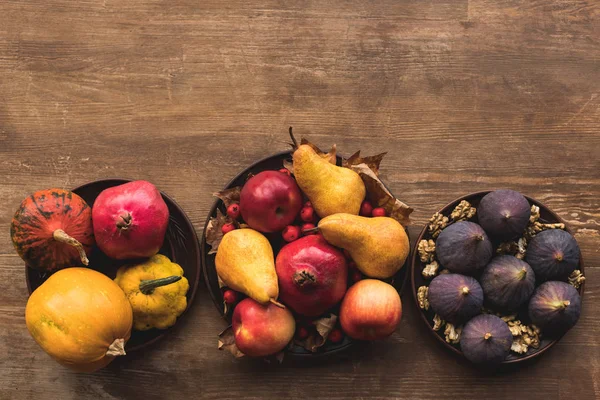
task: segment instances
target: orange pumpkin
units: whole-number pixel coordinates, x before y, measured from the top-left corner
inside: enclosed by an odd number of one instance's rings
[[[26,307],[26,324],[35,341],[52,357],[58,362],[79,372],[93,372],[107,365],[117,356],[125,354],[124,347],[131,334],[133,315],[130,304],[120,287],[105,275],[91,269],[74,267],[57,271],[32,293]]]

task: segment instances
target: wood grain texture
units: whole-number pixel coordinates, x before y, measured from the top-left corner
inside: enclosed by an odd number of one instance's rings
[[[301,1],[83,0],[4,0],[0,5],[0,234],[0,399],[64,399],[309,398],[320,399],[370,398],[424,399],[428,398],[569,399],[600,399],[600,343],[598,339],[600,298],[600,3],[592,0],[445,0]],[[30,338],[23,319],[27,296],[22,262],[12,249],[8,227],[14,210],[28,193],[50,187],[70,188],[94,179],[110,177],[149,179],[174,198],[187,212],[200,233],[215,192],[248,163],[286,148],[288,125],[323,147],[336,143],[344,155],[361,148],[365,154],[389,151],[381,169],[384,179],[398,196],[415,208],[412,238],[435,210],[464,193],[498,187],[510,187],[545,202],[573,226],[588,268],[583,314],[578,325],[550,352],[530,365],[486,374],[456,359],[435,342],[419,319],[409,292],[404,295],[404,323],[390,339],[361,348],[323,364],[274,366],[234,359],[216,350],[216,335],[224,326],[205,291],[201,290],[189,314],[166,339],[144,354],[132,354],[94,375],[76,375],[55,364]]]

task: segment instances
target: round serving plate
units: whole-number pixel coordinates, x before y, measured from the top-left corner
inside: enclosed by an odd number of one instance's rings
[[[421,232],[415,243],[412,256],[411,265],[411,281],[414,300],[418,307],[417,291],[420,286],[429,286],[430,280],[423,278],[422,274],[425,264],[420,260],[417,249],[418,243],[424,239],[428,240],[433,238],[429,233],[426,225]],[[542,336],[539,348],[537,349],[530,348],[527,353],[521,355],[511,352],[502,364],[512,364],[526,361],[539,356],[548,350],[559,341],[561,337],[549,338]],[[449,350],[459,356],[464,357],[459,347],[446,342],[442,330],[438,331],[433,331],[433,318],[435,314],[431,309],[426,311],[419,308],[419,314],[435,338]],[[561,223],[565,224],[565,230],[573,235],[573,233],[564,221],[554,212],[542,203],[530,197],[524,196],[530,204],[539,207],[540,213],[540,222],[547,223]],[[472,193],[457,199],[446,205],[438,212],[445,216],[449,217],[454,208],[463,200],[468,201],[473,207],[477,208],[481,199],[493,190]],[[525,308],[518,311],[518,319],[529,323]],[[585,275],[583,258],[580,253],[580,260],[578,268]],[[583,299],[585,280],[578,290]],[[477,214],[470,221],[478,223]],[[494,242],[494,250],[499,243]]]
[[[190,287],[187,294],[187,311],[191,306],[199,284],[201,267],[200,258],[200,250],[196,233],[189,219],[177,203],[163,192],[160,192],[168,207],[170,218],[165,239],[159,253],[164,255],[182,267],[184,271],[184,276],[188,279]],[[111,259],[94,246],[89,257],[89,267],[106,275],[112,279],[116,277],[116,272],[120,266],[132,262],[132,260],[117,260]],[[84,199],[92,207],[96,198],[104,189],[130,182],[126,179],[105,179],[91,182],[79,186],[72,191]],[[125,346],[128,352],[138,350],[150,345],[163,337],[169,330],[150,329],[146,331],[132,331],[131,337]],[[27,286],[30,294],[42,284],[51,275],[27,267],[25,271]]]
[[[222,201],[218,198],[213,205],[206,220],[201,241],[201,259],[204,278],[211,297],[218,311],[227,321],[231,324],[231,313],[224,315],[223,298],[219,284],[215,264],[215,254],[208,254],[211,248],[206,242],[206,228],[211,218],[216,217],[218,208],[225,215],[226,209]],[[243,186],[250,174],[254,175],[266,170],[278,170],[283,168],[283,160],[291,160],[293,154],[289,151],[285,151],[267,157],[251,165],[236,176],[223,189],[227,189],[239,186]],[[287,350],[286,357],[290,356],[299,359],[308,359],[320,356],[335,355],[346,350],[358,342],[345,336],[342,342],[335,344],[328,342],[316,352],[311,352],[298,345],[293,345]],[[409,257],[403,266],[393,279],[393,285],[401,295],[408,277]],[[285,243],[281,237],[280,232],[265,235],[269,240],[276,255]],[[339,155],[336,164],[341,165],[342,159]],[[331,310],[337,316],[339,307]]]

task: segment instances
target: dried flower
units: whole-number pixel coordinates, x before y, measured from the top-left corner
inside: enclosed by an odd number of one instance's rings
[[[529,221],[530,224],[532,224],[539,220],[540,216],[540,210],[538,206],[534,205],[532,205],[531,208],[531,213]]]
[[[526,353],[530,347],[534,348],[538,348],[540,344],[541,330],[534,325],[524,325],[520,320],[516,320],[512,315],[513,319],[506,321],[514,337],[511,349],[514,353],[522,354]]]
[[[426,279],[430,279],[436,276],[439,268],[439,263],[436,261],[432,261],[432,262],[426,265],[422,272],[422,276]]]
[[[435,258],[435,242],[432,240],[426,240],[424,239],[419,242],[418,247],[418,252],[421,262],[427,263],[432,262]]]
[[[433,322],[434,324],[432,329],[435,331],[438,331],[445,323],[445,321],[441,319],[441,317],[437,314],[435,314],[433,318]]]
[[[467,200],[462,200],[455,208],[452,212],[450,216],[451,219],[456,222],[470,219],[476,214],[476,210]]]
[[[418,288],[418,290],[417,295],[419,307],[422,309],[427,310],[429,309],[428,292],[428,287],[426,286],[422,286]]]
[[[456,327],[452,324],[448,322],[446,322],[444,333],[446,342],[450,343],[451,344],[455,344],[459,343],[461,334],[462,332],[462,327],[460,326]]]
[[[583,275],[581,271],[577,269],[573,271],[570,275],[568,279],[569,283],[577,289],[578,289],[585,280],[586,279]]]
[[[436,212],[431,218],[428,225],[428,230],[433,238],[437,238],[441,231],[447,226],[449,221],[448,217],[444,216],[440,213]]]

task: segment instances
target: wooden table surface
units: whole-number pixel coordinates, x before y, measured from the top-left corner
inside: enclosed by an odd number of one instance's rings
[[[600,3],[593,0],[520,1],[470,0],[277,1],[169,0],[5,0],[0,3],[0,210],[0,399],[68,399],[309,398],[318,399],[373,398],[462,398],[585,399],[600,398],[599,288],[600,277]],[[24,312],[27,296],[23,263],[14,251],[9,238],[9,222],[21,199],[38,189],[53,187],[70,188],[91,180],[109,177],[147,178],[173,197],[185,209],[199,234],[216,191],[247,164],[285,148],[287,126],[325,148],[335,142],[344,155],[361,148],[365,154],[389,151],[381,170],[384,179],[398,196],[416,209],[410,231],[414,239],[432,212],[463,193],[508,186],[545,202],[572,225],[586,262],[588,278],[581,321],[558,345],[534,363],[488,375],[447,353],[426,330],[408,291],[403,297],[405,315],[399,330],[390,339],[350,352],[342,358],[318,364],[270,366],[248,360],[237,360],[216,349],[216,334],[225,326],[202,286],[187,317],[162,341],[146,352],[129,355],[96,374],[77,375],[56,364],[36,345],[25,327]]]

